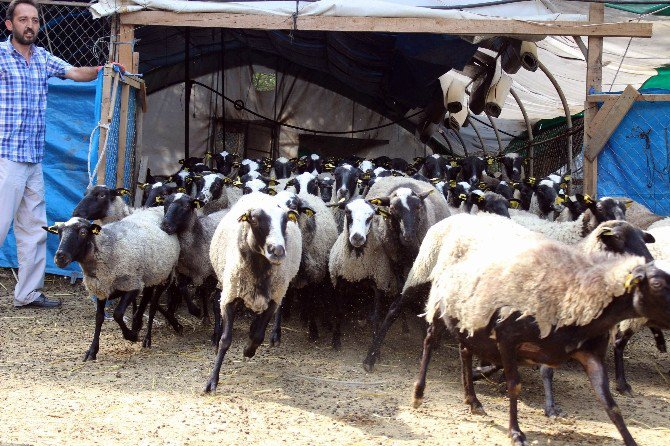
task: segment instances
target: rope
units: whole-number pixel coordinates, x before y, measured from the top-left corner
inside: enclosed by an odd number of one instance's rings
[[[243,100],[234,100],[226,96],[222,93],[205,84],[195,81],[191,81],[192,85],[197,85],[207,89],[220,96],[225,100],[233,104],[234,108],[239,111],[243,110],[251,114],[256,117],[279,126],[281,126],[314,134],[333,135],[345,135],[368,132],[388,127],[410,119],[418,115],[424,111],[420,110],[410,115],[394,121],[389,122],[389,123],[368,128],[348,131],[325,131],[310,129],[298,126],[280,122],[271,118],[267,117],[247,108]]]
[[[96,131],[103,128],[109,130],[109,124],[104,124],[98,123],[96,127],[92,131],[89,137],[89,146],[87,160],[87,164],[89,181],[88,185],[89,189],[92,186],[94,174],[91,173],[91,159],[93,144],[93,137]],[[104,155],[107,148],[107,137],[109,133],[107,133],[102,151],[98,155],[98,159],[94,167],[93,172],[97,172],[99,165],[101,160]]]

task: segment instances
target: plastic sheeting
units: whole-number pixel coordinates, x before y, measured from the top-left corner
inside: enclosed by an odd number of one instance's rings
[[[646,206],[654,212],[665,216],[670,215],[670,130],[667,125],[670,120],[670,102],[636,102],[631,108],[598,156],[598,196],[626,196]],[[670,93],[670,90],[643,90],[648,93]]]
[[[80,83],[53,78],[49,79],[46,121],[46,142],[43,168],[47,209],[47,220],[49,224],[59,221],[65,221],[69,219],[74,208],[84,194],[88,184],[87,161],[90,135],[96,123],[95,114],[96,81],[84,83]],[[58,245],[58,237],[51,235],[47,238],[47,261],[46,272],[69,276],[80,271],[79,265],[74,263],[63,269],[57,267],[53,262],[53,257]],[[0,267],[18,267],[15,238],[12,229],[0,250]]]

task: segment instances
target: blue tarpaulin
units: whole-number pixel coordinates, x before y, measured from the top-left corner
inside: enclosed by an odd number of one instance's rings
[[[81,83],[53,78],[49,80],[46,120],[46,143],[43,164],[48,223],[52,224],[57,221],[66,221],[70,218],[72,211],[85,192],[88,182],[87,165],[90,135],[96,124],[96,91],[97,81]],[[73,263],[63,270],[53,264],[53,257],[58,245],[58,237],[50,235],[47,240],[47,272],[69,276],[80,271],[79,264]],[[12,229],[0,250],[0,267],[18,267],[15,238]]]
[[[635,102],[598,156],[598,196],[626,196],[646,206],[655,213],[666,216],[670,214],[670,127],[670,102],[649,102],[639,101]],[[647,89],[639,91],[645,93],[670,93],[668,90]]]

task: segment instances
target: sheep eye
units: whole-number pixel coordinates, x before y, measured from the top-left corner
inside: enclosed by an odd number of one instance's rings
[[[84,228],[83,228],[79,230],[79,235],[82,237],[86,237],[88,234],[88,230]]]
[[[662,279],[656,278],[654,278],[650,280],[650,287],[655,290],[657,290],[662,289],[665,285],[665,281]]]

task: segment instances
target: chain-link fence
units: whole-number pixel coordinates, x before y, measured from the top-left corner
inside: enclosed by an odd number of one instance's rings
[[[89,3],[60,1],[51,2],[43,0],[40,4],[40,31],[37,41],[37,45],[43,47],[58,57],[75,66],[95,66],[104,64],[108,57],[111,28],[111,18],[93,19],[88,9]],[[4,21],[9,0],[0,0],[0,13]],[[0,36],[4,41],[9,35],[9,31],[3,26]]]
[[[627,196],[651,209],[655,214],[670,215],[670,102],[636,102],[621,122],[598,157],[598,196]]]
[[[543,177],[555,172],[567,173],[566,168],[568,161],[568,136],[572,134],[573,170],[573,179],[582,178],[578,168],[581,164],[578,160],[578,156],[582,150],[583,140],[583,113],[572,116],[572,129],[568,129],[566,119],[562,117],[539,121],[533,128],[533,147],[534,177]],[[511,141],[505,149],[505,153],[516,152],[525,157],[530,157],[531,148],[529,144],[527,132],[524,133]]]

